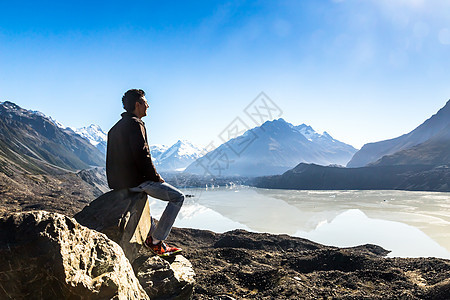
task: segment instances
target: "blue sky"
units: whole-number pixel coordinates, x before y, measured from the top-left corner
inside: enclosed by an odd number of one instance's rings
[[[122,94],[129,88],[143,88],[147,93],[150,106],[149,116],[144,118],[148,128],[150,143],[172,144],[181,138],[205,145],[214,140],[236,117],[244,115],[243,110],[262,90],[283,110],[283,119],[296,125],[306,123],[318,131],[326,131],[336,138],[359,148],[366,143],[394,137],[410,131],[444,106],[450,94],[450,1],[432,0],[374,0],[234,1],[230,2],[208,1],[178,1],[163,3],[155,1],[0,1],[0,101],[10,100],[25,108],[41,111],[68,126],[80,127],[95,123],[106,131],[120,118]]]

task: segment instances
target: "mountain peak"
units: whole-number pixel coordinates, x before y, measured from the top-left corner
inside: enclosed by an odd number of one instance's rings
[[[98,130],[103,131],[100,127],[99,125],[94,124],[91,124],[85,128],[88,128]]]
[[[304,124],[306,123],[302,123],[302,124],[295,127],[299,128],[303,128],[314,131],[314,129],[309,125]]]
[[[184,139],[180,139],[174,144],[179,145],[186,144],[191,145],[193,144],[189,141]]]
[[[284,118],[278,118],[280,119],[269,120],[264,122],[261,126],[261,127],[266,126],[277,124],[290,124],[283,119]]]
[[[12,112],[19,113],[17,114],[22,114],[26,112],[32,112],[22,108],[16,104],[10,101],[3,101],[5,102],[0,102],[0,105],[3,111],[11,113]]]
[[[14,109],[21,109],[21,107],[14,103],[10,101],[6,100],[7,101],[0,102],[0,105],[4,106],[5,108]]]
[[[103,143],[105,147],[106,146],[107,136],[107,134],[101,129],[99,125],[94,124],[88,125],[90,126],[79,128],[71,128],[73,131],[90,142],[92,145],[97,146],[99,143]]]
[[[164,147],[152,146],[152,155],[155,159],[156,165],[159,170],[168,171],[183,171],[187,166],[198,158],[204,151],[202,147],[195,145],[191,142],[187,140],[181,139],[176,142],[176,143],[169,147]]]
[[[323,136],[328,138],[333,139],[332,137],[328,132],[324,131],[322,135]]]

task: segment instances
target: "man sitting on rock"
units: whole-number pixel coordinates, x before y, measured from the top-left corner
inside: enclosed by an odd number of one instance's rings
[[[116,190],[128,188],[131,192],[144,192],[153,197],[162,200],[169,201],[157,225],[152,224],[150,231],[144,244],[159,256],[170,256],[182,251],[181,249],[174,247],[169,247],[163,242],[168,236],[179,211],[183,203],[185,197],[182,192],[166,182],[156,171],[152,161],[148,143],[145,125],[141,118],[147,115],[147,110],[149,106],[145,97],[145,91],[138,89],[130,89],[123,95],[122,99],[123,107],[127,111],[121,114],[122,118],[112,127],[108,133],[106,170],[109,188]]]

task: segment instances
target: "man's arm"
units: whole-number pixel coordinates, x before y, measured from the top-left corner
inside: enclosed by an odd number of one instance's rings
[[[137,167],[140,173],[144,175],[146,180],[158,182],[165,182],[158,173],[157,173],[151,158],[150,150],[145,138],[145,130],[143,126],[137,122],[132,122],[132,127],[130,131],[129,140],[129,144],[131,148],[133,157]]]

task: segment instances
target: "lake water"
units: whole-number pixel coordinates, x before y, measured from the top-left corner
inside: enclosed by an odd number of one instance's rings
[[[388,256],[411,257],[438,257],[450,259],[450,193],[395,191],[318,191],[272,190],[241,186],[227,188],[223,187],[212,189],[183,189],[183,193],[195,195],[186,199],[174,226],[203,229],[219,232],[223,232],[235,229],[278,234],[282,233],[304,238],[327,245],[347,247],[370,243],[379,245],[392,252]],[[165,202],[149,198],[153,217],[159,218],[165,206]]]

